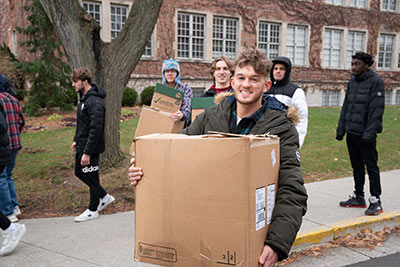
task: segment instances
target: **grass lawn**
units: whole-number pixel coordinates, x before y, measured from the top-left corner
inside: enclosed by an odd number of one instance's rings
[[[28,133],[23,133],[22,138],[23,148],[18,154],[14,175],[18,197],[24,212],[22,218],[71,215],[76,214],[84,210],[89,200],[88,188],[74,176],[74,154],[70,148],[74,132],[72,128]],[[308,132],[305,142],[301,151],[302,171],[306,182],[351,176],[351,169],[345,141],[335,141],[336,126],[339,115],[340,108],[310,108]],[[400,106],[388,106],[385,111],[383,128],[384,132],[378,136],[379,167],[382,171],[396,169],[400,169]],[[118,197],[112,209],[107,212],[131,210],[134,206],[134,195],[127,182],[127,168],[129,164],[129,156],[114,168],[101,172],[102,183],[106,190]],[[131,142],[137,123],[137,119],[132,119],[121,123],[121,148],[124,153],[128,154]]]

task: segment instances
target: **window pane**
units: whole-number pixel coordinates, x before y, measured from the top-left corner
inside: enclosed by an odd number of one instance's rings
[[[260,22],[259,29],[259,41],[258,45],[259,49],[263,50],[268,58],[273,59],[279,55],[280,35],[280,24],[270,23]]]

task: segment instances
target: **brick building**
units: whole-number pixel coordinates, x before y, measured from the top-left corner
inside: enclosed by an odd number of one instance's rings
[[[293,64],[292,81],[304,88],[309,106],[321,106],[342,105],[346,84],[350,76],[351,55],[360,50],[372,54],[376,62],[373,66],[385,81],[386,90],[385,100],[387,104],[400,104],[400,0],[252,0],[243,1],[231,0],[191,0],[164,0],[158,21],[140,62],[132,74],[128,86],[140,91],[145,87],[161,81],[160,74],[162,61],[171,57],[177,60],[181,65],[183,83],[188,82],[194,91],[194,95],[198,95],[212,84],[209,68],[214,57],[224,54],[233,59],[246,47],[257,47],[266,52],[267,56],[272,59],[280,54],[290,57]],[[80,1],[85,9],[99,22],[102,28],[101,34],[104,41],[110,41],[118,34],[128,14],[132,0],[104,0],[102,1]],[[14,47],[18,36],[12,33],[15,23],[8,23],[7,44],[19,54],[18,49]],[[8,17],[15,20],[18,16],[18,8],[9,7]],[[13,1],[0,1],[8,3],[29,2],[25,0]],[[3,25],[0,32],[2,40],[5,30]],[[1,4],[1,14],[6,10]]]

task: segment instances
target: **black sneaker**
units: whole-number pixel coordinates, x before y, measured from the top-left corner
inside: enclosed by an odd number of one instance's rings
[[[368,208],[365,212],[365,215],[378,215],[384,212],[383,211],[383,210],[380,199],[375,197],[376,196],[371,196],[369,199],[370,204]]]
[[[353,194],[354,195],[350,195],[348,200],[346,201],[341,201],[340,204],[341,207],[351,207],[366,208],[366,203],[364,197]]]

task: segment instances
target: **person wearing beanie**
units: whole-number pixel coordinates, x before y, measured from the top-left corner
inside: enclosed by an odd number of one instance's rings
[[[176,89],[182,92],[184,96],[179,112],[174,113],[170,116],[173,121],[177,121],[180,120],[185,121],[185,128],[191,124],[191,108],[192,90],[188,84],[182,84],[180,81],[181,73],[179,63],[171,58],[168,60],[164,60],[162,66],[162,84]]]
[[[382,119],[384,111],[384,82],[376,72],[370,68],[374,62],[371,55],[363,52],[358,52],[352,56],[351,71],[353,75],[348,83],[345,97],[337,127],[336,139],[341,141],[346,133],[346,141],[351,163],[355,185],[354,193],[345,201],[339,203],[341,207],[351,207],[366,208],[364,196],[365,170],[366,165],[369,178],[370,190],[369,206],[365,213],[367,215],[377,215],[383,212],[380,198],[381,192],[380,172],[377,164],[378,156],[376,148],[376,143],[377,133],[382,133]]]
[[[230,61],[228,57],[224,56],[220,56],[215,59],[214,60],[211,65],[211,69],[210,73],[213,77],[214,83],[208,90],[203,93],[202,97],[213,97],[219,93],[228,92],[233,92],[233,88],[231,86],[230,81],[234,71],[233,69],[233,65]]]
[[[272,83],[271,87],[265,94],[274,96],[281,102],[288,107],[293,106],[297,108],[300,113],[300,120],[296,127],[299,137],[299,148],[301,148],[304,142],[307,133],[308,121],[308,107],[306,101],[304,90],[295,84],[290,82],[291,62],[289,58],[280,56],[271,61],[273,64],[270,75]]]

